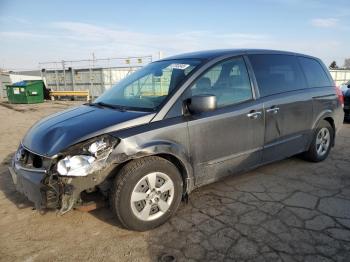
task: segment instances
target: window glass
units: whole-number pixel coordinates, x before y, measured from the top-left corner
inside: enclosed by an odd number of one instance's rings
[[[305,74],[309,87],[319,87],[330,86],[331,84],[324,70],[318,61],[314,60],[314,59],[302,57],[298,57],[299,60],[302,68]]]
[[[271,55],[259,54],[257,55],[250,55],[249,58],[251,62],[256,78],[260,92],[261,97],[306,88],[306,84],[302,73],[295,56],[287,55]]]
[[[215,95],[217,99],[217,106],[222,107],[230,105],[247,100],[252,99],[252,92],[248,74],[243,57],[231,59],[216,65],[210,69],[203,75],[198,79],[195,82],[191,88],[191,92],[192,96],[196,95],[200,95],[207,94]]]

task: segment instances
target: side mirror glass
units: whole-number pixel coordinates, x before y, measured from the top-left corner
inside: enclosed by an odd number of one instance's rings
[[[211,95],[207,94],[209,95],[200,95],[192,96],[187,102],[187,107],[189,111],[191,114],[195,114],[205,112],[212,111],[216,109],[217,107],[217,100],[215,95]]]

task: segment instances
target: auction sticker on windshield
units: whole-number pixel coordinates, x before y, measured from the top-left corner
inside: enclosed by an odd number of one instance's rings
[[[168,66],[168,68],[173,69],[179,69],[183,70],[190,66],[189,64],[172,64]]]

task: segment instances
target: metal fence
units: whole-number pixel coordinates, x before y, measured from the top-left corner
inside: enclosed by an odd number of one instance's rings
[[[96,97],[128,75],[149,63],[152,62],[152,56],[145,56],[141,57],[111,58],[102,59],[80,60],[41,63],[39,64],[42,76],[46,84],[47,88],[58,91],[70,91],[89,90],[91,96]]]

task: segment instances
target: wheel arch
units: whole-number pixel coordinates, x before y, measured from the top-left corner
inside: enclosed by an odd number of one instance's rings
[[[326,121],[330,124],[333,129],[333,133],[332,146],[333,147],[335,143],[335,136],[336,134],[335,123],[334,119],[332,115],[332,111],[330,110],[325,110],[318,116],[316,121],[315,121],[313,125],[312,130],[316,130],[316,129],[321,121]]]
[[[328,109],[329,110],[325,110],[321,112],[317,115],[318,116],[313,119],[315,119],[314,123],[313,121],[312,130],[315,130],[319,124],[321,122],[319,121],[325,120],[329,122],[330,121],[332,121],[334,125],[334,120],[332,114],[333,113],[332,111]]]
[[[124,165],[136,159],[152,156],[157,156],[167,160],[176,166],[180,173],[183,181],[184,187],[184,194],[190,193],[194,188],[194,180],[193,169],[188,156],[185,149],[182,145],[177,144],[170,141],[153,141],[149,143],[145,144],[141,146],[131,146],[131,142],[123,141],[116,147],[119,148],[116,153],[114,151],[117,166],[114,171],[114,175],[117,175]],[[128,146],[128,150],[125,150],[124,146]]]
[[[332,127],[335,133],[335,123],[333,118],[329,116],[322,119],[326,121],[328,122],[329,122],[329,123]]]
[[[176,167],[179,171],[181,175],[183,182],[184,187],[183,189],[186,194],[190,192],[192,187],[191,182],[194,180],[190,178],[187,170],[184,164],[180,159],[173,155],[168,153],[159,153],[152,156],[157,156],[167,160],[175,165]]]

